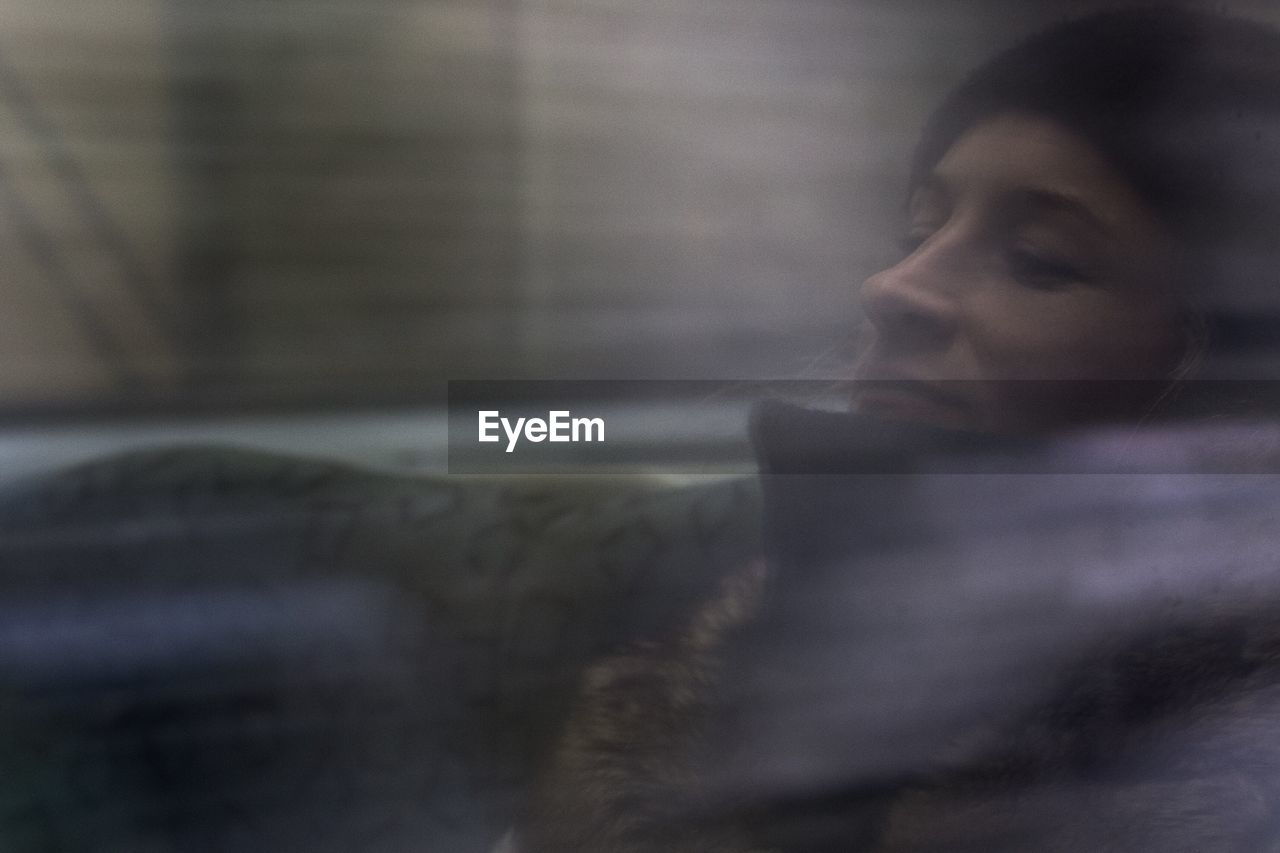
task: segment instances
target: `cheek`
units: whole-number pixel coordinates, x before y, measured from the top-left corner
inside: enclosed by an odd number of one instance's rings
[[[970,342],[980,374],[989,379],[1088,379],[1092,380],[1154,378],[1166,376],[1177,362],[1181,338],[1172,308],[1154,300],[1121,299],[1099,289],[1078,289],[1051,293],[1033,291],[1012,295],[974,315],[983,319],[974,323]]]

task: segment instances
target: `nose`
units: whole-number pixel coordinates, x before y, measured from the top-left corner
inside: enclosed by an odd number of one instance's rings
[[[959,312],[955,293],[949,285],[957,276],[946,260],[945,250],[925,244],[898,263],[870,277],[863,285],[859,294],[859,303],[876,333],[878,345],[887,352],[905,352],[944,348],[956,332]]]

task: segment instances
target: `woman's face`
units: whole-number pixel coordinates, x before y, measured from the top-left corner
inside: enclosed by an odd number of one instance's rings
[[[859,297],[870,327],[869,340],[856,366],[858,410],[891,417],[965,428],[1014,431],[1137,414],[1152,385],[1113,380],[1156,380],[1172,374],[1186,347],[1176,296],[1177,248],[1162,225],[1120,174],[1083,138],[1049,119],[1009,114],[984,121],[961,136],[911,196],[904,232],[905,258],[866,281]]]

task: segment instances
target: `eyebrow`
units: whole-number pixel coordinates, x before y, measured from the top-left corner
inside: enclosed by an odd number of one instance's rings
[[[1114,236],[1114,230],[1085,203],[1072,194],[1043,188],[1018,188],[1001,193],[1001,198],[1007,205],[1065,214],[1081,222],[1102,236]],[[946,199],[952,199],[956,196],[953,187],[942,175],[931,173],[920,180],[908,199],[907,212],[911,210],[920,192],[938,193]]]
[[[1113,236],[1115,231],[1087,205],[1074,196],[1056,191],[1040,189],[1020,189],[1008,194],[1014,201],[1032,208],[1064,213],[1082,222],[1103,236]]]

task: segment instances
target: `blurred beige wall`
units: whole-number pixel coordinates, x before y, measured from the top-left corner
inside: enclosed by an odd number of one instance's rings
[[[88,196],[108,214],[112,229],[131,247],[152,299],[173,311],[172,271],[174,176],[166,102],[167,64],[162,48],[160,4],[151,0],[56,0],[51,3],[7,0],[0,4],[0,360],[0,401],[39,402],[116,393],[129,381],[160,389],[172,386],[177,365],[171,343],[132,288],[132,277],[99,232]],[[71,176],[64,167],[69,162],[79,175]]]
[[[839,376],[857,323],[853,294],[859,281],[893,256],[889,235],[913,138],[936,97],[991,50],[1063,14],[1110,4],[937,0],[448,0],[277,0],[0,0],[0,409],[57,401],[96,406],[123,400],[162,410],[175,401],[262,405],[288,401],[342,405],[431,398],[448,378],[746,378]],[[1249,0],[1235,10],[1277,19],[1273,4]]]

